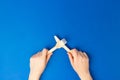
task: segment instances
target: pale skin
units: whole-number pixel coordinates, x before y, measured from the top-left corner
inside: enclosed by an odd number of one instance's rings
[[[68,54],[69,59],[72,66],[75,72],[77,73],[81,80],[93,80],[90,74],[89,67],[89,59],[86,53],[84,52],[79,51],[76,49],[72,49]],[[30,69],[29,80],[40,80],[38,79],[42,76],[41,75],[46,67],[49,60],[52,54],[53,53],[49,54],[48,55],[48,50],[46,49],[44,49],[40,52],[39,52],[31,57],[30,60]]]

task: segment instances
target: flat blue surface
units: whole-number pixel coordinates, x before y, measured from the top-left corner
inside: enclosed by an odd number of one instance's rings
[[[68,42],[67,44],[71,49],[76,48],[83,51],[86,51],[90,58],[90,70],[94,79],[95,80],[120,80],[120,24],[120,0],[18,0],[0,0],[0,80],[27,80],[29,73],[29,59],[32,55],[46,47],[49,49],[54,46],[55,42],[53,36],[58,35],[61,39],[65,37]],[[79,80],[77,75],[72,68],[69,62],[68,57],[64,49],[60,49],[55,51],[48,64],[40,80]]]

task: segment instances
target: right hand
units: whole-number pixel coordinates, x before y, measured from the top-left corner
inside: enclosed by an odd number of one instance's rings
[[[92,78],[89,71],[89,59],[86,53],[84,52],[79,51],[75,49],[72,49],[68,54],[70,62],[72,66],[75,71],[79,76],[81,79],[82,80],[92,80]]]

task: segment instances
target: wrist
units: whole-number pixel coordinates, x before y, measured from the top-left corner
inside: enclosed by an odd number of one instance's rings
[[[82,80],[93,80],[90,74],[90,72],[84,72],[86,73],[78,74],[81,79]]]
[[[40,73],[38,76],[38,74],[31,72],[30,72],[29,76],[29,80],[39,80],[39,79],[41,75]]]

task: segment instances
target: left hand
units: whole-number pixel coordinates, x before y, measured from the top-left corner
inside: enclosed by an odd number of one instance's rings
[[[30,71],[29,80],[39,80],[39,79],[45,68],[51,56],[51,54],[48,54],[48,50],[47,49],[43,49],[42,52],[39,52],[31,57],[30,60]]]

